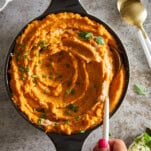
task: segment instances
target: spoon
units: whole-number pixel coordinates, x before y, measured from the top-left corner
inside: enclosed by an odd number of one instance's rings
[[[102,134],[103,132],[103,137],[108,143],[109,137],[109,104],[110,100],[108,95],[104,103],[104,109],[103,124],[103,129]],[[119,52],[114,46],[110,45],[109,44],[111,52],[113,53],[114,58],[115,62],[114,60],[115,69],[115,73],[113,79],[113,81],[116,75],[119,71],[122,65],[122,62],[121,57]]]
[[[138,33],[138,37],[144,50],[144,52],[146,56],[150,69],[151,67],[151,42],[143,26],[143,24],[147,16],[147,11],[142,2],[140,1],[142,0],[118,0],[117,3],[117,7],[120,13],[123,20],[128,24],[136,26],[139,29]]]

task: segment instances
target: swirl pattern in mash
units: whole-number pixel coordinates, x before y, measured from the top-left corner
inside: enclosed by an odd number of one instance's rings
[[[110,43],[116,48],[117,48],[116,42],[110,33],[106,30],[104,26],[92,20],[87,17],[83,17],[78,14],[70,13],[64,13],[52,14],[45,17],[44,19],[32,21],[25,29],[23,33],[17,38],[16,43],[12,57],[10,69],[9,73],[11,78],[10,83],[12,91],[12,98],[15,104],[17,104],[21,111],[25,113],[31,122],[44,127],[47,132],[57,132],[65,133],[69,135],[72,133],[82,132],[97,125],[102,121],[103,111],[103,103],[108,95],[110,86],[114,75],[114,58],[109,46]],[[114,91],[118,91],[119,87]]]

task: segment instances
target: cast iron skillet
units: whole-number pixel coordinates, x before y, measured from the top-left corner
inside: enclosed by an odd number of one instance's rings
[[[121,56],[121,57],[126,68],[126,84],[124,88],[124,91],[120,100],[118,104],[111,114],[110,112],[110,117],[112,116],[119,107],[126,93],[129,81],[129,64],[126,52],[120,40],[111,28],[103,22],[95,17],[88,14],[87,13],[81,5],[80,6],[79,0],[52,0],[51,4],[50,5],[46,11],[40,16],[35,19],[39,20],[43,19],[46,16],[51,13],[68,12],[78,13],[82,15],[82,16],[86,16],[93,20],[94,20],[99,23],[104,25],[110,33],[114,36],[118,43]],[[47,133],[48,137],[53,141],[57,150],[58,151],[80,151],[82,147],[83,143],[85,139],[93,129],[97,128],[95,126],[95,128],[88,130],[85,133],[81,134],[73,134],[69,136],[64,134],[51,133]],[[7,91],[10,99],[13,104],[18,112],[20,112],[18,113],[31,124],[35,127],[43,131],[44,131],[43,128],[32,123],[31,123],[24,113],[22,113],[20,109],[15,105],[11,99],[12,97],[11,91],[9,83],[10,79],[8,72],[8,71],[10,67],[11,53],[14,51],[15,43],[16,38],[24,32],[24,29],[28,26],[26,25],[19,33],[16,37],[9,50],[7,57],[5,68],[5,82]],[[97,126],[97,127],[101,125],[102,123],[101,124]]]

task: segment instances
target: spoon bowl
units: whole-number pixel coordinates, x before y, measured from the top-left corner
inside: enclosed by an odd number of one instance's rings
[[[138,36],[139,39],[145,54],[149,67],[151,68],[151,42],[143,26],[143,24],[147,17],[147,11],[145,7],[141,1],[142,0],[117,0],[117,5],[118,11],[119,11],[122,18],[127,24],[136,26],[139,29]]]
[[[120,13],[122,18],[127,24],[134,25],[141,30],[144,37],[146,37],[146,33],[143,27],[143,24],[146,19],[147,15],[147,11],[143,4],[140,0],[118,0],[117,3],[117,7]]]

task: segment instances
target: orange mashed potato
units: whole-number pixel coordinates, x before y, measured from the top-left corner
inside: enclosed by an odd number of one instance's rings
[[[12,100],[28,118],[31,122],[44,128],[46,132],[64,133],[68,135],[75,133],[79,133],[94,127],[102,122],[104,102],[108,95],[110,96],[110,111],[112,111],[116,106],[122,94],[124,85],[125,73],[123,64],[117,74],[114,63],[114,56],[111,50],[110,45],[111,45],[118,49],[116,41],[112,35],[106,30],[104,26],[87,17],[83,17],[78,14],[63,12],[65,13],[51,14],[43,18],[45,19],[32,21],[26,28],[22,34],[17,39],[10,65],[10,84],[12,92]]]

